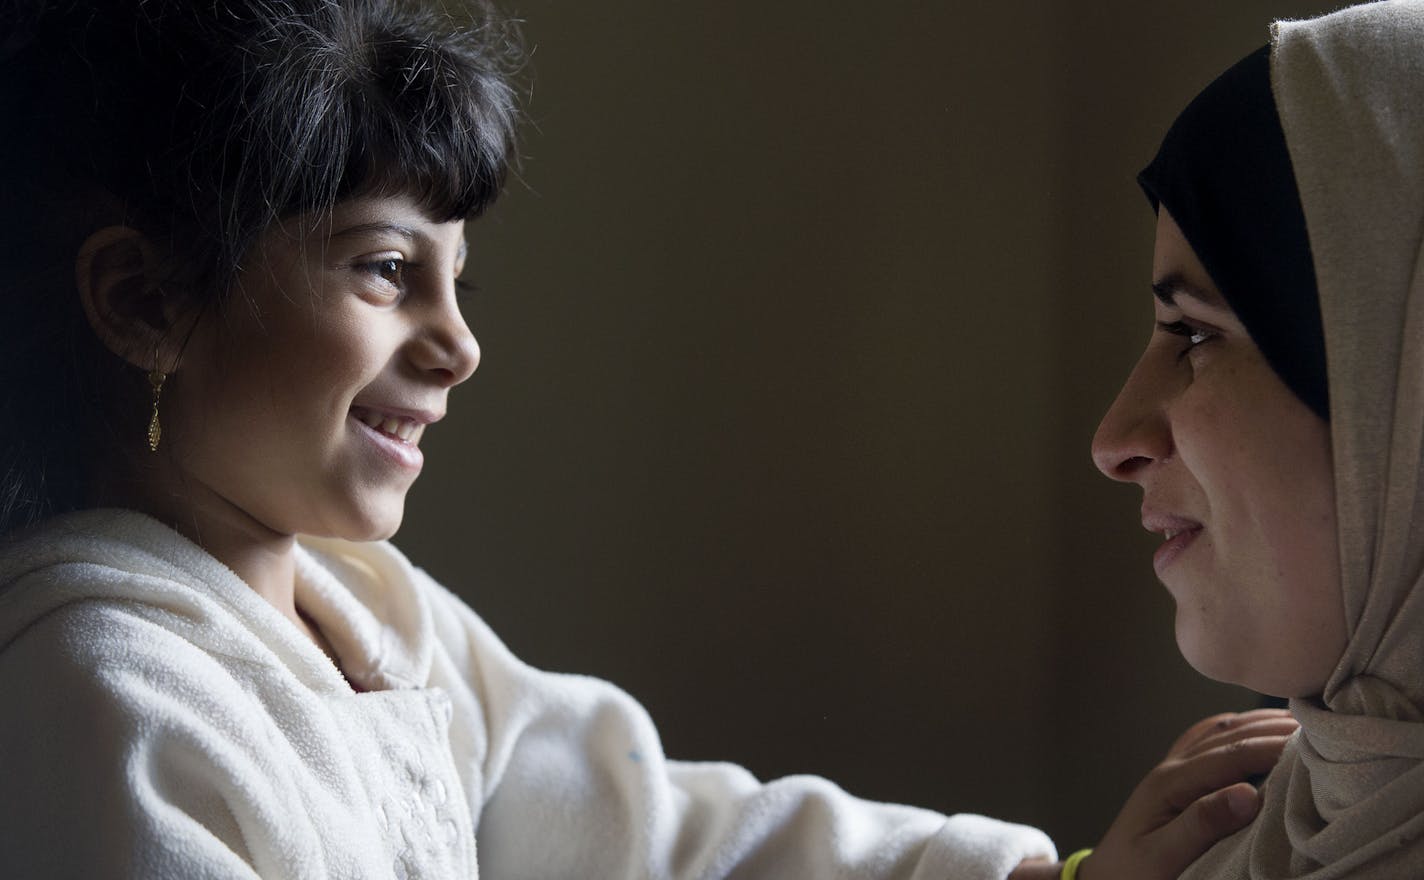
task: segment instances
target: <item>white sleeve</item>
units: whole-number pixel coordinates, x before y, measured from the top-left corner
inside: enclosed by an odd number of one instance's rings
[[[944,816],[927,810],[858,800],[823,778],[798,775],[762,784],[744,769],[730,764],[674,762],[665,758],[654,726],[641,706],[618,688],[597,679],[540,672],[517,660],[468,606],[430,580],[439,642],[437,672],[461,679],[445,686],[469,691],[455,701],[466,706],[464,722],[476,727],[478,770],[467,775],[483,789],[470,795],[477,809],[477,843],[482,876],[504,880],[612,880],[640,878],[769,878],[874,880],[1001,880],[1025,858],[1056,858],[1052,842],[1039,830],[974,815]]]
[[[212,878],[218,880],[300,877],[301,850],[272,861],[246,846],[244,829],[273,817],[262,814],[282,800],[280,781],[267,785],[272,768],[260,765],[263,747],[254,726],[230,724],[246,701],[224,689],[220,676],[207,675],[212,661],[190,647],[191,655],[174,656],[179,639],[110,605],[77,603],[44,616],[0,653],[0,691],[5,701],[5,722],[0,724],[0,877]]]

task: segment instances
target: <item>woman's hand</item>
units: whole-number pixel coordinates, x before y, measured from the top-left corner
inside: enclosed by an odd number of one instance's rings
[[[1247,825],[1259,810],[1259,794],[1246,778],[1270,771],[1298,724],[1285,710],[1265,709],[1236,714],[1228,713],[1207,718],[1190,727],[1170,749],[1165,759],[1138,785],[1092,855],[1079,866],[1078,880],[1175,880],[1185,868],[1219,840]]]

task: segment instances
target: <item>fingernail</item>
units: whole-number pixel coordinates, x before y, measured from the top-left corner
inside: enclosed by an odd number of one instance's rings
[[[1254,816],[1257,808],[1257,793],[1254,788],[1244,787],[1237,787],[1229,790],[1226,795],[1229,810],[1233,816],[1241,820],[1248,820]]]

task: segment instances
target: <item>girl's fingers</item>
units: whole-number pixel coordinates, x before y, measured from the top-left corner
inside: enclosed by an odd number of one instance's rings
[[[1211,846],[1248,824],[1259,809],[1260,795],[1245,779],[1270,770],[1299,725],[1281,709],[1216,715],[1194,724],[1179,738],[1165,760],[1151,771],[1134,791],[1091,857],[1081,866],[1080,876],[1087,880],[1176,877]]]
[[[1144,782],[1145,794],[1160,805],[1167,817],[1185,812],[1206,795],[1231,787],[1249,777],[1269,771],[1277,761],[1290,736],[1278,735],[1236,740],[1185,759],[1168,761],[1156,768]]]
[[[1252,719],[1225,729],[1213,731],[1180,753],[1169,757],[1169,760],[1177,760],[1190,759],[1204,753],[1240,740],[1265,737],[1288,737],[1298,729],[1299,725],[1295,719],[1289,716]]]
[[[1176,876],[1217,842],[1249,824],[1260,808],[1260,794],[1244,781],[1213,792],[1195,801],[1153,836],[1152,847],[1155,851],[1155,863],[1168,869],[1168,876]]]
[[[1259,709],[1238,713],[1223,713],[1205,718],[1189,727],[1176,741],[1168,751],[1168,757],[1177,757],[1194,750],[1208,739],[1230,738],[1234,732],[1245,726],[1268,720],[1293,720],[1288,711],[1281,709]]]
[[[1239,717],[1238,713],[1221,713],[1200,720],[1183,732],[1168,750],[1168,757],[1174,756],[1180,752],[1192,748],[1196,743],[1217,731],[1228,729],[1235,724],[1235,720]]]

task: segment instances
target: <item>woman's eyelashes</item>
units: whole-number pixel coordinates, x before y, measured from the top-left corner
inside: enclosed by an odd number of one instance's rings
[[[1186,343],[1178,354],[1179,360],[1185,357],[1198,346],[1219,336],[1216,331],[1180,320],[1169,322],[1158,321],[1157,327],[1162,331],[1185,339]]]

